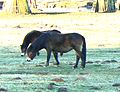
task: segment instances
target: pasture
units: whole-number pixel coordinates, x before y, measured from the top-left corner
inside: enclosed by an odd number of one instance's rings
[[[17,15],[10,15],[6,20],[6,16],[1,15],[0,20],[1,21],[0,26],[0,91],[5,92],[63,92],[60,90],[64,90],[64,92],[120,92],[120,56],[119,58],[120,52],[120,31],[119,20],[120,22],[119,12],[115,13],[76,13],[58,14],[25,15],[27,16],[20,15],[16,16]],[[60,64],[58,67],[53,64],[55,61],[53,56],[51,57],[50,62],[50,66],[44,67],[46,60],[46,51],[44,50],[40,51],[40,56],[36,56],[34,60],[30,62],[26,62],[26,57],[20,57],[20,46],[24,37],[27,33],[34,29],[44,31],[47,29],[57,29],[64,33],[72,32],[76,32],[80,33],[85,36],[87,45],[87,61],[86,68],[83,70],[79,64],[77,69],[72,69],[75,62],[75,52],[73,51],[66,53],[61,57],[59,55]]]

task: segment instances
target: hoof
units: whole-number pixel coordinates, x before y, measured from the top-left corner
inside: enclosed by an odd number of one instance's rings
[[[76,66],[72,67],[75,69],[78,67]]]
[[[83,63],[81,63],[81,68],[84,69],[85,68],[85,64]]]
[[[85,68],[83,65],[82,67],[83,71]]]
[[[82,69],[86,68],[85,67],[85,65],[81,65]]]
[[[59,65],[61,63],[55,63],[52,65]]]

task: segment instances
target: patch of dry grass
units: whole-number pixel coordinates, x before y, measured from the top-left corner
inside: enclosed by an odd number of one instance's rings
[[[87,46],[88,48],[93,47],[93,48],[96,47],[120,47],[120,31],[119,20],[120,22],[119,12],[113,13],[84,13],[78,12],[80,13],[75,13],[57,14],[45,14],[27,15],[5,15],[1,15],[0,18],[1,23],[0,24],[0,33],[1,37],[0,44],[1,42],[3,46],[4,44],[8,45],[11,44],[15,45],[14,44],[18,45],[18,43],[16,42],[22,43],[22,41],[25,35],[30,31],[34,29],[40,30],[42,31],[50,29],[57,29],[64,33],[72,32],[76,32],[80,33],[85,36],[87,42]]]

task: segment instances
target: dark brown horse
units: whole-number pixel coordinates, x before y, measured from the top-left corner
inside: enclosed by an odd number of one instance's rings
[[[54,29],[54,30],[41,31],[41,32],[37,30],[32,30],[31,32],[27,33],[27,34],[24,38],[22,45],[20,45],[21,47],[21,56],[24,56],[26,53],[26,51],[30,43],[33,43],[37,38],[38,37],[42,34],[46,32],[50,32],[61,33],[60,31]],[[39,54],[38,52],[37,54]]]
[[[29,46],[29,48],[27,50],[27,61],[33,60],[36,55],[36,53],[40,50],[44,48],[45,50],[46,48],[47,54],[47,59],[46,66],[50,65],[49,64],[49,60],[51,56],[51,52],[53,52],[55,59],[57,63],[58,66],[59,64],[58,57],[58,53],[65,53],[73,49],[74,50],[76,51],[76,64],[74,66],[75,69],[78,65],[80,57],[82,61],[81,65],[83,69],[84,67],[85,69],[86,59],[86,45],[85,38],[81,35],[77,33],[60,34],[56,33],[57,34],[53,33],[46,33],[41,35]]]

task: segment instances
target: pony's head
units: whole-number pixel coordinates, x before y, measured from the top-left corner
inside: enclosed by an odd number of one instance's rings
[[[33,60],[36,55],[36,52],[32,46],[31,44],[30,46],[27,50],[27,61],[29,61]]]
[[[24,56],[26,54],[26,50],[27,48],[22,44],[21,46],[20,44],[21,52],[21,56]]]

